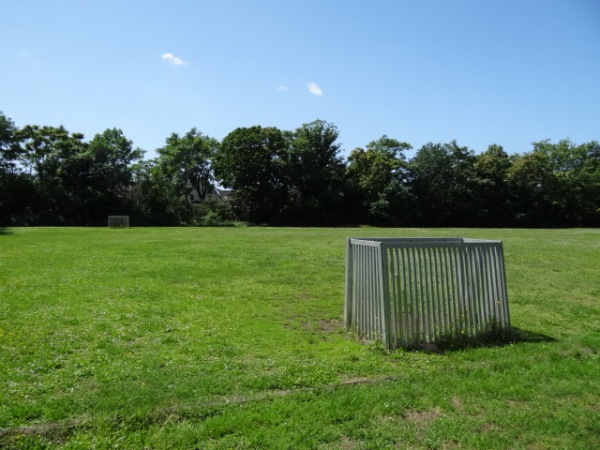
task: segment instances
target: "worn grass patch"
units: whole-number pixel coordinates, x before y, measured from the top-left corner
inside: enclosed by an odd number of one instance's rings
[[[595,448],[600,440],[600,230],[494,230],[210,228],[114,229],[15,228],[0,233],[0,448],[21,448],[317,448],[324,449],[447,448]],[[513,337],[502,342],[467,342],[416,351],[384,352],[347,334],[342,324],[345,237],[458,236],[504,240]]]

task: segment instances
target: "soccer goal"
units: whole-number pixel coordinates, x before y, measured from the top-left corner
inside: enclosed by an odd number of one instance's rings
[[[108,227],[111,228],[129,228],[129,216],[109,216],[108,219]]]

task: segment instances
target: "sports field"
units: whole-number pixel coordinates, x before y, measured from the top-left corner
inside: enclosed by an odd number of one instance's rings
[[[15,449],[144,449],[310,448],[315,449],[456,448],[592,449],[600,447],[600,230],[398,229],[357,228],[319,229],[261,228],[0,228],[0,448]],[[447,351],[383,351],[380,345],[360,342],[342,326],[346,237],[424,237],[453,236],[503,240],[514,339],[502,345],[479,345]]]

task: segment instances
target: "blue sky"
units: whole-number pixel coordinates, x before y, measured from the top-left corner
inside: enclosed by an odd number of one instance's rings
[[[71,132],[83,132],[88,139],[108,128],[118,128],[150,157],[172,132],[183,134],[193,127],[219,140],[238,127],[259,125],[291,130],[318,118],[337,125],[344,154],[385,134],[412,144],[415,150],[426,143],[455,140],[479,153],[495,142],[511,153],[529,152],[533,141],[569,138],[578,144],[600,139],[600,0],[302,0],[126,1],[0,0],[0,40],[3,50],[0,78],[0,110],[17,124],[63,125]]]

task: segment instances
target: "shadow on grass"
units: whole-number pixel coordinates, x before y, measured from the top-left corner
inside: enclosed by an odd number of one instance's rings
[[[410,351],[422,351],[432,353],[443,353],[468,349],[495,347],[500,347],[522,343],[541,343],[556,342],[556,339],[546,335],[513,327],[509,330],[505,331],[495,331],[481,334],[476,337],[466,337],[458,339],[441,339],[432,344],[425,344],[406,349]]]
[[[11,235],[14,233],[9,229],[4,227],[0,227],[0,236],[5,235]]]

